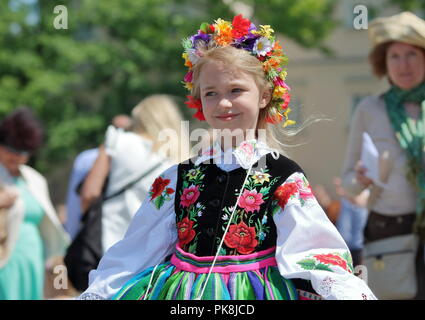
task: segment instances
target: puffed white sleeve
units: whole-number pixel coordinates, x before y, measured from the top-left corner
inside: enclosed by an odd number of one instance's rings
[[[301,279],[310,280],[315,291],[325,299],[332,300],[339,300],[376,299],[364,280],[354,275],[351,255],[345,242],[335,227],[328,218],[314,196],[306,178],[302,173],[298,172],[291,175],[282,185],[278,187],[274,195],[273,206],[273,219],[277,229],[276,259],[280,273],[286,279]]]
[[[145,269],[163,262],[167,256],[174,252],[177,239],[177,232],[175,218],[174,203],[177,180],[177,171],[178,165],[174,165],[157,177],[152,185],[148,194],[132,220],[123,239],[107,250],[101,260],[97,269],[91,271],[89,275],[89,287],[77,299],[85,300],[100,299],[110,299],[131,278]]]

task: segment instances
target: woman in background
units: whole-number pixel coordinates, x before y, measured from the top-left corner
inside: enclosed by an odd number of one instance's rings
[[[372,48],[369,59],[374,72],[379,78],[386,77],[390,85],[388,91],[380,95],[367,97],[361,101],[353,116],[343,172],[343,188],[354,196],[367,188],[371,189],[368,205],[370,211],[365,231],[365,241],[370,242],[413,233],[414,231],[420,236],[421,242],[416,260],[417,281],[418,287],[416,298],[425,299],[425,269],[423,253],[423,245],[425,237],[425,175],[424,154],[425,134],[424,130],[425,102],[425,21],[408,11],[394,16],[377,19],[369,24],[369,32]],[[386,184],[386,188],[381,188],[368,177],[365,169],[360,162],[363,132],[368,132],[380,155],[381,183]]]
[[[64,231],[53,207],[50,198],[46,179],[34,169],[26,165],[31,155],[37,151],[42,143],[43,131],[39,122],[29,108],[18,108],[0,123],[0,182],[3,192],[8,192],[8,198],[4,202],[1,215],[7,215],[4,240],[0,257],[0,300],[35,300],[43,298],[45,260],[58,256],[62,256],[69,242],[66,232]]]
[[[148,194],[150,187],[157,175],[173,164],[188,159],[190,150],[189,138],[181,128],[182,116],[178,107],[170,96],[161,94],[155,94],[144,99],[131,111],[132,123],[130,131],[126,131],[109,126],[106,133],[105,144],[99,148],[99,154],[83,185],[81,194],[83,213],[92,202],[100,196],[105,182],[108,177],[106,196],[114,194],[132,182],[137,182],[118,196],[104,202],[102,208],[102,243],[104,252],[118,241],[122,239],[132,218],[140,206],[143,200]],[[141,180],[137,179],[145,174]]]

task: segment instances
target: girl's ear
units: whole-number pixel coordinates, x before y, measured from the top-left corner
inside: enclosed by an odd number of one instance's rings
[[[260,99],[260,105],[259,103],[260,109],[261,109],[265,108],[271,100],[272,96],[272,90],[270,89],[265,89],[262,94],[261,98]]]

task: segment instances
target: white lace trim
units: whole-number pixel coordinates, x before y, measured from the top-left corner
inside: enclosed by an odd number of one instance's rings
[[[336,279],[331,276],[326,276],[320,281],[313,281],[315,282],[313,286],[317,293],[321,296],[326,299],[349,300],[377,300],[366,284],[361,284],[356,280],[364,281],[358,278],[351,278],[354,276],[351,275],[345,279]],[[351,290],[348,284],[350,283],[356,286],[355,292]],[[363,287],[364,290],[361,290],[360,287]]]
[[[77,297],[75,300],[108,300],[103,297],[97,294],[88,292],[89,293],[84,293]]]

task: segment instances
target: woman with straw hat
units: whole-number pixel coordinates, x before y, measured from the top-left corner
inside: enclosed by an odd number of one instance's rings
[[[388,280],[377,286],[375,292],[379,298],[424,298],[424,269],[423,246],[425,235],[425,164],[424,160],[425,134],[425,21],[410,12],[405,12],[389,17],[379,18],[369,23],[369,36],[372,46],[369,58],[374,74],[380,78],[386,77],[390,85],[389,90],[378,96],[369,96],[361,101],[353,116],[343,174],[343,187],[355,195],[367,188],[371,189],[369,204],[370,213],[365,230],[365,242],[373,245],[374,251],[389,245],[388,239],[407,239],[402,236],[415,234],[414,248],[418,253],[414,258],[412,274],[416,272],[416,281],[402,295],[393,294],[389,291],[400,289],[401,285],[394,280],[393,288],[388,287],[397,273],[408,273],[401,262],[406,260],[400,258],[397,267],[388,274],[383,271],[389,269],[381,255],[370,268],[368,264],[369,283],[373,291],[374,276],[385,275]],[[367,170],[360,161],[361,156],[363,132],[368,132],[380,155],[379,161],[380,181],[374,181],[368,175]],[[395,251],[392,259],[399,254]]]

